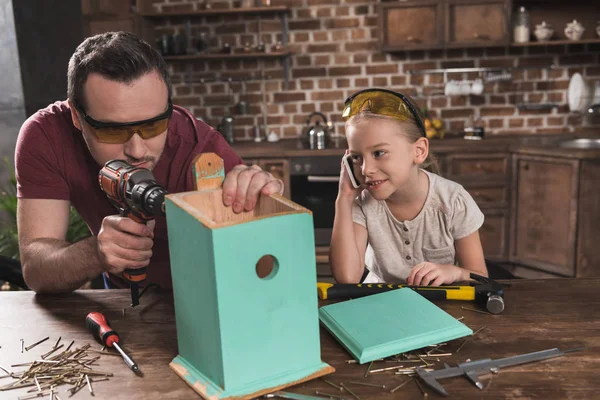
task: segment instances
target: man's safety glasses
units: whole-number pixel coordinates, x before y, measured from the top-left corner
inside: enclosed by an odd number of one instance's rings
[[[391,117],[403,121],[408,121],[413,117],[421,130],[424,137],[426,137],[425,127],[416,105],[406,96],[400,93],[384,89],[371,88],[360,91],[347,98],[345,104],[342,116],[345,121],[362,112],[367,112],[379,115]]]
[[[173,108],[172,102],[169,99],[167,111],[155,117],[146,120],[126,123],[108,122],[104,122],[98,121],[89,116],[82,107],[76,106],[81,113],[99,142],[113,144],[123,144],[130,140],[134,134],[138,134],[144,140],[150,139],[159,135],[167,130],[169,120],[172,114]]]

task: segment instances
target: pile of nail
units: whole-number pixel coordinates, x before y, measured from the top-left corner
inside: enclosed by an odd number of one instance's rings
[[[15,381],[0,387],[0,391],[5,391],[27,387],[34,387],[28,391],[29,395],[18,397],[19,400],[35,399],[39,397],[50,396],[50,400],[61,400],[57,388],[63,385],[71,385],[67,392],[72,396],[87,385],[90,395],[94,395],[92,383],[108,380],[113,374],[93,369],[90,365],[95,365],[102,355],[118,356],[119,355],[102,351],[90,350],[91,345],[87,344],[79,348],[70,349],[74,345],[74,340],[62,352],[54,354],[64,346],[59,337],[52,349],[39,357],[41,358],[28,363],[11,365],[10,368],[29,367],[25,370],[17,372],[12,371],[5,367],[0,367],[6,374],[0,378],[12,377]],[[50,338],[45,338],[25,348],[21,338],[21,352],[28,351]]]

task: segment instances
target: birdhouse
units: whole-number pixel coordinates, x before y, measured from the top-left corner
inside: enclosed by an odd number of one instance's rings
[[[179,353],[169,366],[205,399],[250,399],[334,372],[332,367],[321,361],[317,296],[315,292],[316,280],[315,252],[312,215],[310,211],[279,195],[261,196],[255,208],[248,212],[234,213],[231,207],[224,207],[221,186],[224,178],[223,161],[213,153],[201,154],[195,165],[196,191],[167,195],[166,209]]]

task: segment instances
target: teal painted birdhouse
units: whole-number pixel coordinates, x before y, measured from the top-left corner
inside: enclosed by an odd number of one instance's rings
[[[254,210],[237,214],[223,205],[221,185],[224,177],[222,160],[213,153],[202,154],[195,164],[196,191],[167,195],[166,207],[179,353],[169,366],[205,399],[249,399],[333,372],[333,368],[321,361],[317,297],[315,292],[316,270],[312,215],[310,211],[279,195],[261,196]]]

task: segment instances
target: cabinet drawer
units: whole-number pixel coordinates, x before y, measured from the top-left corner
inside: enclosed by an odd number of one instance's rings
[[[507,260],[507,248],[506,244],[509,220],[508,213],[503,210],[484,210],[485,219],[483,224],[479,231],[481,241],[484,252],[484,256],[489,259],[498,260]]]
[[[471,0],[455,0],[449,2],[447,11],[448,15],[447,40],[447,46],[464,46],[475,47],[508,44],[509,39],[508,30],[508,2],[503,0],[483,2],[479,0],[475,1]]]
[[[491,154],[486,156],[476,155],[453,155],[448,157],[447,164],[447,172],[450,179],[459,179],[462,177],[484,177],[488,179],[492,179],[507,180],[508,162],[508,154]]]
[[[413,1],[385,3],[380,6],[380,45],[384,51],[392,51],[423,48],[433,48],[442,46],[443,34],[442,6],[440,2],[429,0]]]
[[[509,202],[508,189],[506,185],[485,186],[475,185],[463,184],[464,187],[473,198],[479,207],[508,207]]]
[[[290,199],[290,184],[289,163],[289,159],[264,159],[259,161],[258,165],[265,171],[271,173],[275,178],[283,181],[284,185],[284,191],[283,196]]]

